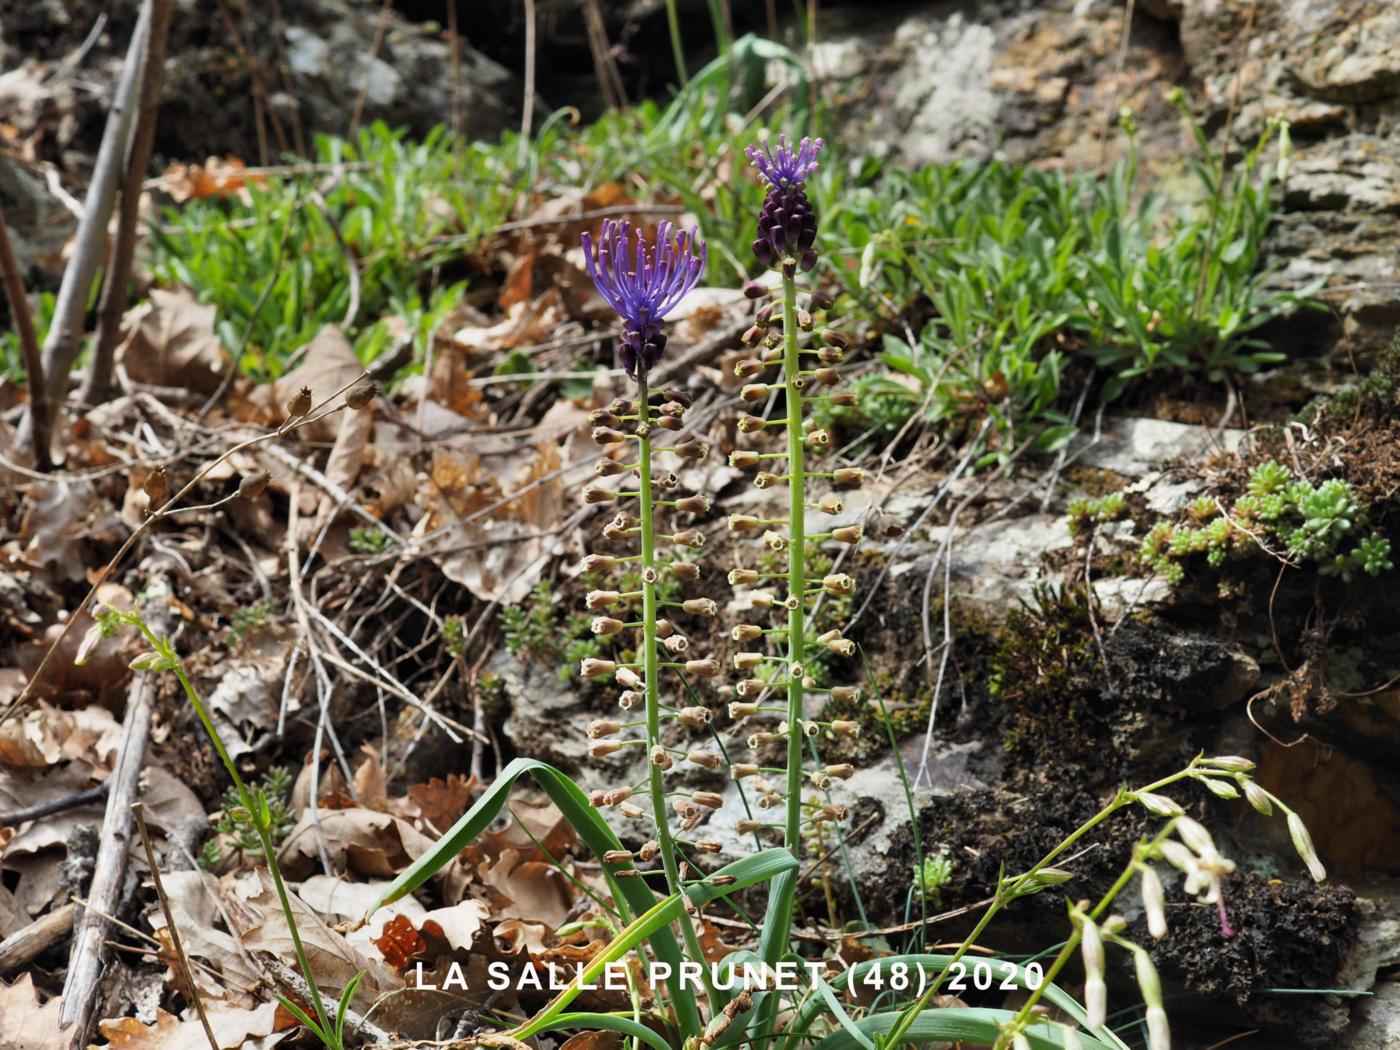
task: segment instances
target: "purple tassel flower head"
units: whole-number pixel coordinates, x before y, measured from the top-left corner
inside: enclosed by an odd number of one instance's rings
[[[661,328],[664,317],[698,284],[707,262],[707,245],[699,239],[696,227],[672,236],[672,222],[659,223],[654,244],[648,245],[640,229],[633,229],[629,222],[605,220],[596,249],[587,231],[581,237],[587,270],[599,293],[623,319],[624,329],[618,355],[627,374],[634,378],[649,371],[659,361],[667,340]],[[633,243],[629,254],[629,235]]]
[[[766,267],[777,267],[785,257],[793,257],[802,271],[809,271],[817,260],[814,245],[817,228],[816,216],[806,194],[803,184],[807,176],[818,168],[817,156],[824,145],[822,139],[803,138],[794,150],[784,135],[780,135],[776,149],[766,140],[747,148],[746,153],[751,163],[770,184],[758,219],[758,237],[753,244],[754,253]]]

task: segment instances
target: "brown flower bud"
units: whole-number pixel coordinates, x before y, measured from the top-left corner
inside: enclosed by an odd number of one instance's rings
[[[683,421],[678,417],[674,416],[662,416],[655,419],[655,424],[660,428],[669,431],[679,431],[684,425]]]
[[[363,410],[369,407],[379,392],[378,385],[372,381],[358,385],[350,390],[345,397],[345,402],[348,408],[355,411]]]
[[[592,620],[591,630],[594,635],[607,636],[619,633],[624,627],[624,623],[616,618],[604,616],[597,616]]]
[[[240,482],[237,492],[238,498],[246,500],[254,500],[265,491],[270,481],[270,474],[264,470],[244,476]]]
[[[685,529],[673,534],[673,541],[676,545],[698,550],[704,547],[706,539],[704,532],[698,529]]]
[[[617,664],[613,661],[594,658],[586,658],[581,661],[581,674],[587,678],[603,677],[612,674],[617,671]]]
[[[711,500],[703,494],[694,494],[677,500],[675,508],[679,513],[700,514],[706,514],[711,508]]]
[[[587,735],[592,739],[599,739],[615,735],[622,727],[620,723],[614,721],[594,720],[589,722],[586,728]]]
[[[799,307],[796,311],[796,319],[798,328],[804,331],[810,331],[813,325],[813,320],[811,314],[805,309]]]
[[[754,678],[741,680],[736,687],[736,693],[742,697],[756,696],[761,695],[768,684],[762,679]]]
[[[596,463],[594,468],[595,474],[601,477],[607,477],[616,476],[625,473],[626,469],[625,465],[615,460],[608,458],[604,458]]]
[[[675,446],[673,453],[681,459],[692,460],[697,460],[705,458],[709,452],[708,444],[697,439],[688,439]]]
[[[710,724],[713,718],[712,712],[707,708],[700,706],[689,706],[679,710],[677,717],[682,724],[695,728],[700,728]]]
[[[711,752],[699,750],[693,750],[687,753],[687,761],[700,767],[713,770],[719,768],[723,761],[720,755]]]
[[[695,598],[686,600],[682,604],[683,611],[690,614],[711,617],[716,616],[718,611],[717,603],[708,598]]]
[[[630,864],[633,860],[633,854],[627,850],[609,850],[604,852],[602,860],[606,864]]]
[[[769,395],[769,387],[765,384],[748,384],[741,388],[739,396],[741,401],[748,404],[763,402]]]
[[[833,406],[844,407],[854,407],[857,403],[857,397],[853,392],[847,391],[838,391],[829,395],[829,401]]]
[[[613,740],[598,740],[589,745],[589,756],[596,758],[607,757],[621,750],[623,746],[621,742]]]
[[[592,440],[599,445],[613,444],[625,440],[626,435],[611,427],[600,426],[594,428],[591,433]]]
[[[311,410],[313,402],[312,393],[309,387],[303,386],[292,400],[287,411],[289,421],[306,416]]]
[[[692,801],[698,805],[711,809],[718,809],[722,807],[723,803],[723,796],[715,792],[703,791],[696,791],[690,796]]]
[[[733,373],[737,379],[748,379],[762,372],[767,366],[758,360],[751,358],[744,358],[734,364]]]
[[[590,554],[583,559],[580,566],[581,570],[586,573],[591,573],[611,570],[617,568],[618,562],[616,558],[606,555]]]
[[[587,419],[590,426],[618,427],[621,422],[620,417],[607,409],[595,409],[588,414]]]
[[[832,533],[833,539],[840,542],[852,544],[859,542],[863,536],[863,529],[858,525],[835,528]]]
[[[743,514],[731,514],[728,519],[728,529],[732,532],[745,532],[760,528],[763,523],[755,516]]]
[[[825,310],[830,308],[834,301],[834,297],[831,293],[820,290],[816,290],[811,293],[810,299],[813,309]]]
[[[831,347],[822,347],[818,352],[818,359],[823,365],[828,366],[838,365],[845,360],[845,352],[839,348]]]
[[[696,563],[687,561],[676,561],[669,564],[669,571],[677,579],[686,582],[696,582],[699,578],[699,567]]]
[[[672,623],[667,618],[658,618],[655,622],[655,632],[657,637],[664,640],[669,637],[674,633],[675,629]]]
[[[864,484],[864,469],[857,467],[845,467],[836,469],[833,473],[833,481],[836,486],[857,488]]]
[[[833,386],[840,381],[840,375],[837,369],[833,367],[822,367],[814,371],[814,378],[819,383],[828,386]]]
[[[588,504],[597,504],[615,501],[618,497],[615,491],[603,486],[590,484],[584,488],[583,493],[584,502]]]
[[[840,780],[846,780],[853,776],[855,772],[855,767],[851,764],[846,763],[826,766],[824,770],[827,775]]]
[[[636,672],[629,668],[620,667],[614,676],[616,682],[628,690],[640,690],[644,688],[644,681]]]
[[[849,345],[846,337],[836,330],[830,329],[825,329],[820,334],[821,341],[827,345],[839,348],[844,349]]]
[[[711,659],[690,660],[685,663],[685,668],[686,673],[695,677],[708,679],[717,677],[720,673],[720,667],[717,660]]]
[[[744,332],[740,338],[741,343],[746,346],[754,346],[759,344],[763,340],[764,334],[763,328],[757,325],[753,325]]]
[[[767,424],[763,418],[748,414],[742,414],[738,421],[738,428],[740,432],[747,433],[757,432],[763,430]]]
[[[759,471],[754,478],[754,485],[760,489],[764,489],[779,484],[781,480],[778,476],[766,471]]]
[[[616,605],[621,599],[620,592],[608,590],[595,590],[588,592],[585,598],[585,606],[590,611],[597,611]]]
[[[737,450],[730,453],[729,458],[729,466],[739,469],[751,469],[758,466],[762,460],[759,452],[748,450]]]
[[[738,652],[733,655],[733,661],[737,670],[749,670],[762,664],[764,660],[764,654],[759,652]]]

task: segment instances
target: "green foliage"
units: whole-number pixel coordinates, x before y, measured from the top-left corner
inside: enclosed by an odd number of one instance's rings
[[[363,554],[381,554],[389,550],[394,545],[394,538],[387,533],[379,529],[351,529],[349,535],[349,546],[352,552]]]
[[[953,869],[950,859],[940,853],[923,857],[921,864],[916,866],[914,873],[915,888],[925,899],[936,905],[940,902],[942,889],[951,881]]]
[[[1221,509],[1211,500],[1197,500],[1188,507],[1188,515],[1196,524],[1162,522],[1154,526],[1142,543],[1140,554],[1144,562],[1176,584],[1184,578],[1183,559],[1203,554],[1210,566],[1221,566],[1228,558],[1263,550],[1291,563],[1314,565],[1322,576],[1337,576],[1349,583],[1360,571],[1372,576],[1394,569],[1389,538],[1371,528],[1368,511],[1357,500],[1350,484],[1342,479],[1328,479],[1317,484],[1295,477],[1288,468],[1272,460],[1257,464],[1250,472],[1245,492],[1222,516],[1213,516]]]
[[[244,806],[236,788],[230,787],[226,791],[218,821],[214,824],[214,829],[234,851],[262,857],[262,844],[250,813]],[[274,845],[283,841],[292,829],[295,819],[289,805],[294,780],[286,768],[274,767],[267,772],[253,791],[266,800],[269,817],[268,832]],[[221,851],[219,840],[211,838],[205,842],[201,855],[201,863],[207,868],[214,868],[223,861],[225,854]]]
[[[255,634],[265,629],[271,622],[276,613],[277,606],[273,600],[267,599],[248,606],[241,606],[234,610],[230,616],[226,637],[227,643],[230,647],[235,647],[249,634]]]
[[[1126,499],[1122,493],[1115,491],[1106,494],[1098,499],[1082,497],[1071,500],[1067,507],[1070,533],[1078,536],[1087,526],[1119,520],[1127,515],[1128,511]]]
[[[0,383],[12,382],[19,383],[24,381],[25,375],[21,348],[17,331],[11,322],[0,333]],[[36,306],[33,318],[36,340],[42,346],[52,320],[55,298],[54,293],[42,292],[32,300]]]
[[[603,656],[604,650],[600,641],[590,632],[591,616],[561,610],[552,586],[548,581],[540,581],[525,602],[502,607],[500,615],[503,636],[509,652],[523,659],[556,665],[556,673],[561,681],[570,682],[576,679],[575,671],[583,659]]]

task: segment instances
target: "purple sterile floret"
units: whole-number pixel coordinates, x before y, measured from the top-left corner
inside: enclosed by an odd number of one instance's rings
[[[596,247],[586,231],[581,238],[588,272],[600,294],[621,317],[625,326],[618,353],[625,371],[634,378],[649,371],[659,361],[667,340],[661,328],[663,319],[699,281],[707,262],[707,245],[698,238],[698,229],[682,230],[672,238],[672,222],[659,223],[653,245],[647,243],[640,228],[634,230],[630,222],[605,220]],[[633,242],[630,255],[628,245],[629,235]]]
[[[784,258],[792,257],[803,272],[810,270],[817,260],[814,245],[817,228],[816,217],[803,185],[807,176],[818,168],[817,157],[823,146],[822,139],[803,138],[794,151],[785,135],[780,135],[776,149],[767,140],[747,148],[746,153],[751,163],[770,184],[758,219],[758,236],[753,243],[753,251],[764,265],[776,268]]]

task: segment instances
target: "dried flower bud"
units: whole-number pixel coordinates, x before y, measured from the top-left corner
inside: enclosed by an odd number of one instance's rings
[[[585,598],[585,605],[589,612],[609,608],[621,601],[620,593],[616,591],[600,590],[589,591]]]
[[[738,701],[729,702],[728,709],[729,717],[735,721],[741,721],[746,718],[756,715],[758,711],[758,707],[757,703]]]
[[[727,524],[730,532],[745,532],[760,528],[763,523],[755,516],[743,514],[730,514]]]
[[[640,807],[630,802],[622,804],[618,808],[620,813],[628,819],[635,820],[643,819],[646,815],[646,811]]]
[[[840,515],[844,509],[843,501],[837,496],[832,493],[823,497],[819,504],[820,511],[828,515]]]
[[[845,596],[855,593],[855,580],[847,574],[834,574],[823,577],[821,584],[822,588],[829,594],[836,596]]]
[[[711,502],[709,498],[701,493],[677,499],[675,509],[679,512],[693,514],[705,514],[711,509]]]
[[[863,694],[860,687],[852,686],[838,686],[831,689],[831,695],[832,699],[841,702],[856,702],[860,700]]]
[[[692,825],[703,816],[703,810],[687,798],[675,798],[671,800],[671,808],[685,824]]]
[[[737,379],[749,379],[765,370],[769,366],[755,358],[740,359],[734,366],[733,373]]]
[[[744,568],[734,568],[728,574],[728,581],[731,586],[753,586],[759,582],[760,576],[756,570]],[[742,640],[736,637],[736,640]]]
[[[265,470],[246,475],[241,480],[237,492],[238,498],[246,500],[254,500],[265,491],[270,481],[270,474]]]
[[[673,489],[679,484],[679,477],[673,472],[665,472],[653,476],[653,482],[657,487],[668,490]]]
[[[695,728],[703,727],[710,724],[713,718],[713,714],[708,708],[701,706],[689,706],[679,710],[677,717],[682,724]]]
[[[591,484],[583,488],[583,499],[586,504],[596,504],[612,502],[618,498],[618,494],[613,490],[603,486]]]
[[[818,360],[824,365],[830,366],[842,363],[845,359],[845,353],[842,349],[833,347],[822,347],[818,352]]]
[[[588,414],[587,419],[589,425],[595,427],[599,426],[616,427],[622,423],[618,415],[606,409],[595,409]]]
[[[826,648],[834,654],[843,657],[852,657],[857,649],[853,641],[843,638],[839,638],[826,643]]]
[[[599,445],[605,445],[617,443],[625,440],[626,436],[622,432],[610,427],[599,426],[594,428],[591,433],[592,440]]]
[[[644,686],[643,679],[630,668],[620,667],[615,675],[615,681],[628,690],[642,690]]]
[[[837,369],[833,367],[823,367],[814,371],[814,377],[817,382],[826,386],[833,386],[840,381],[840,375]]]
[[[833,538],[839,542],[851,544],[857,543],[863,538],[863,531],[861,526],[857,525],[835,528],[832,533]]]
[[[1168,797],[1158,794],[1146,792],[1136,792],[1136,800],[1150,812],[1157,816],[1166,817],[1181,816],[1184,812],[1181,806]]]
[[[843,822],[849,817],[849,811],[846,806],[838,804],[827,804],[822,806],[819,812],[822,817],[828,821]]]
[[[736,821],[735,830],[738,834],[749,834],[756,833],[764,827],[763,823],[752,819],[743,819]]]
[[[697,550],[703,548],[706,538],[704,532],[698,529],[685,529],[674,534],[672,538],[676,545]]]
[[[847,391],[839,391],[828,395],[829,402],[834,406],[843,407],[854,407],[858,402],[857,396],[853,392]]]
[[[765,471],[761,471],[756,474],[753,482],[756,487],[763,489],[777,485],[781,482],[781,477]]]
[[[706,442],[696,439],[688,439],[675,446],[673,451],[676,456],[684,460],[700,460],[708,456],[710,449]]]
[[[764,654],[759,652],[750,652],[746,651],[733,654],[734,667],[738,670],[749,670],[760,665],[764,660]]]
[[[649,756],[649,760],[652,765],[664,771],[670,769],[672,765],[672,761],[671,757],[664,746],[658,744],[652,747]]]
[[[607,801],[608,791],[599,789],[589,792],[589,802],[596,808],[600,808],[608,804]]]
[[[813,325],[813,320],[811,315],[806,309],[799,307],[796,311],[796,319],[798,328],[804,331],[810,331]]]
[[[783,805],[783,800],[781,796],[775,793],[763,794],[758,797],[756,805],[761,810],[773,809]]]
[[[830,777],[842,780],[848,780],[855,774],[855,767],[851,764],[847,763],[825,766],[823,771]]]
[[[630,798],[633,792],[631,787],[616,789],[608,792],[607,799],[607,804],[611,806],[619,806]]]
[[[311,410],[313,403],[312,393],[309,387],[302,386],[287,408],[287,417],[289,421],[306,416]]]
[[[847,720],[836,720],[831,723],[831,731],[838,736],[853,737],[858,736],[861,730],[861,726],[858,722]]]
[[[608,477],[621,475],[626,472],[626,466],[618,461],[608,458],[604,458],[596,463],[594,467],[595,474],[601,477]]]
[[[863,485],[865,478],[864,469],[857,467],[837,468],[833,473],[833,483],[838,486],[849,488],[857,488]]]
[[[590,678],[603,677],[614,673],[619,669],[614,661],[595,658],[586,658],[581,661],[580,669],[583,677]]]
[[[765,285],[758,281],[751,280],[744,283],[742,290],[745,297],[751,300],[759,299],[768,294],[769,289]]]
[[[580,564],[580,570],[585,573],[593,573],[612,570],[617,568],[618,562],[614,556],[591,554],[585,557]]]
[[[654,421],[656,426],[661,429],[674,432],[681,430],[684,424],[682,420],[676,416],[660,416]]]
[[[379,393],[378,385],[372,381],[358,385],[349,391],[345,398],[345,403],[351,410],[358,411],[368,408]]]
[[[614,735],[622,729],[622,724],[614,721],[594,720],[589,722],[586,728],[587,735],[592,739],[600,739]]]
[[[609,850],[604,852],[602,860],[606,864],[630,864],[633,859],[633,854],[627,850]]]
[[[661,853],[661,847],[659,843],[653,840],[649,840],[643,844],[637,852],[638,858],[644,862],[649,862]]]
[[[717,677],[721,671],[718,661],[712,659],[689,660],[685,664],[686,673],[695,677],[708,679]]]
[[[623,746],[621,742],[613,740],[599,740],[589,745],[589,753],[591,757],[598,758],[609,756],[621,750]]]
[[[1287,814],[1287,826],[1295,849],[1307,867],[1312,878],[1318,882],[1326,880],[1326,870],[1320,861],[1304,823],[1297,813],[1290,810]]]
[[[658,618],[655,622],[655,632],[657,637],[663,640],[668,638],[674,633],[675,629],[672,623],[667,618]]]
[[[164,467],[157,466],[148,473],[143,483],[142,488],[149,501],[149,506],[153,509],[157,508],[165,502],[168,494],[167,474]]]
[[[758,325],[754,325],[746,329],[740,338],[740,342],[746,346],[756,346],[764,339],[764,331],[762,327]]]
[[[748,404],[763,402],[769,395],[769,387],[765,384],[748,384],[741,388],[739,396],[741,401]]]
[[[829,790],[832,783],[832,778],[823,771],[809,771],[807,774],[808,778],[817,789],[823,791]]]
[[[749,433],[762,431],[768,423],[763,418],[748,414],[740,415],[737,426],[740,432]]]
[[[820,334],[821,341],[827,345],[841,349],[847,348],[848,344],[846,337],[839,332],[832,329],[825,329]]]
[[[731,627],[730,636],[733,641],[741,643],[755,640],[763,636],[763,629],[757,625],[745,624],[739,624]],[[733,575],[731,571],[731,582],[733,582]]]
[[[740,681],[736,687],[736,693],[742,697],[760,696],[768,685],[763,679],[757,678],[748,678]]]
[[[748,602],[750,607],[756,609],[765,609],[770,608],[775,604],[777,604],[777,600],[773,594],[767,591],[752,591],[747,596]]]
[[[1159,939],[1165,935],[1167,931],[1165,908],[1165,895],[1161,881],[1154,868],[1145,864],[1141,871],[1141,893],[1149,934],[1154,938]]]
[[[674,561],[668,566],[668,570],[675,578],[684,582],[696,582],[699,578],[699,567],[696,563],[687,561]]]
[[[718,611],[718,604],[709,598],[695,598],[682,601],[683,611],[690,614],[714,618]]]
[[[712,752],[700,750],[692,750],[687,753],[687,761],[695,765],[708,769],[717,769],[722,765],[723,761],[721,756]]]
[[[715,792],[703,791],[696,791],[690,796],[692,801],[698,805],[711,809],[718,809],[722,807],[723,803],[723,796]]]
[[[714,840],[698,840],[693,844],[696,852],[702,854],[717,854],[723,851],[722,843]]]
[[[663,645],[669,654],[673,655],[678,655],[686,651],[689,645],[688,640],[684,635],[674,634],[663,639]]]

